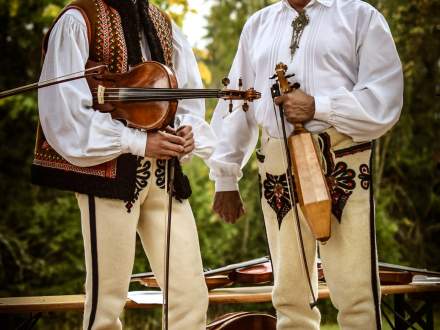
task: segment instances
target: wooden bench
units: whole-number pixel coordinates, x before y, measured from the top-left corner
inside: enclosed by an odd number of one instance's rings
[[[434,330],[432,306],[434,299],[440,297],[440,285],[397,285],[381,286],[382,296],[394,295],[394,323],[393,328],[401,330],[409,329],[415,324],[419,324],[423,329]],[[85,295],[65,295],[63,296],[21,297],[5,298],[0,298],[0,313],[12,314],[19,313],[41,313],[45,312],[78,311],[83,309]],[[228,288],[212,290],[210,293],[210,304],[235,304],[258,303],[266,303],[271,302],[271,286]],[[160,305],[142,304],[138,304],[127,298],[126,308],[131,309],[148,309],[160,307]],[[415,311],[406,301],[405,297],[409,295],[419,298],[424,304]],[[329,289],[325,286],[320,286],[319,291],[319,300],[329,299]]]

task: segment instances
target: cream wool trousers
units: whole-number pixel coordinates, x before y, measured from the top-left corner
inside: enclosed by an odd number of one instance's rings
[[[164,259],[168,196],[165,187],[165,162],[149,159],[139,161],[136,198],[129,202],[93,197],[77,194],[77,198],[80,209],[85,252],[86,270],[86,298],[83,329],[106,330],[123,329],[119,317],[124,308],[134,261],[136,233],[140,236],[144,250],[161,287],[164,283]],[[174,200],[173,205],[171,233],[169,298],[169,330],[201,330],[206,328],[206,314],[208,306],[208,293],[204,278],[196,224],[188,200],[181,202]]]
[[[321,153],[324,169],[332,195],[332,236],[326,245],[318,244],[326,280],[333,305],[338,309],[338,323],[343,330],[365,330],[381,328],[379,286],[375,236],[374,211],[370,171],[371,143],[356,144],[348,137],[332,128],[314,137]],[[261,149],[257,152],[262,195],[261,202],[274,272],[273,303],[277,311],[278,323],[277,330],[294,330],[319,329],[320,319],[319,309],[310,309],[311,296],[300,253],[295,215],[290,203],[286,172],[286,159],[283,141],[263,135]],[[317,245],[299,209],[300,219],[306,254],[314,292],[317,297],[318,284],[316,264],[317,260]]]

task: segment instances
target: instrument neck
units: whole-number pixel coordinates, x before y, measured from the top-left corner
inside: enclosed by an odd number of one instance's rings
[[[305,128],[303,124],[301,123],[295,123],[294,126],[294,130],[293,135],[296,135],[306,133],[308,132]]]
[[[104,94],[105,101],[114,102],[131,102],[154,101],[168,101],[188,99],[200,99],[221,98],[221,90],[215,89],[187,89],[157,88],[106,88]]]

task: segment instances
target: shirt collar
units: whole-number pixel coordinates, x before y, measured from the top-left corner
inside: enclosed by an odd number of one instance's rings
[[[316,2],[321,4],[327,7],[331,7],[333,4],[335,0],[311,0],[311,2],[306,6],[311,6],[315,4]],[[288,1],[289,0],[282,0],[283,6],[281,7],[285,7],[292,8]]]

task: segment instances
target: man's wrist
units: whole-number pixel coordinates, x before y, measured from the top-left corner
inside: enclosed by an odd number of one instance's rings
[[[133,128],[124,127],[121,136],[121,148],[123,153],[129,153],[133,155],[138,156],[144,157],[146,153],[147,139],[147,133]]]

